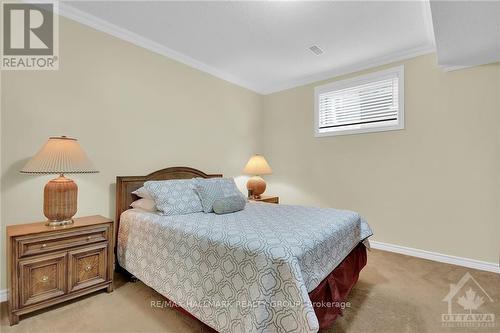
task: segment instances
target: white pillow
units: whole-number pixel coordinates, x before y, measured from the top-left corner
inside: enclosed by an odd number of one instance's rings
[[[152,196],[144,186],[143,186],[138,189],[132,192],[132,194],[134,194],[139,197],[142,198],[154,200]]]
[[[133,208],[137,208],[150,212],[156,212],[157,210],[157,208],[154,200],[152,199],[142,198],[132,202],[130,206]]]

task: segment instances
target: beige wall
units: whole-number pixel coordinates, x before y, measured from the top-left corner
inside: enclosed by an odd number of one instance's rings
[[[19,174],[19,170],[30,157],[35,154],[48,137],[54,135],[76,136],[101,173],[97,174],[72,176],[79,186],[78,215],[101,214],[107,216],[114,216],[114,184],[116,175],[142,175],[167,166],[187,165],[209,172],[221,172],[229,176],[238,176],[249,156],[256,151],[255,133],[258,127],[262,96],[189,67],[71,21],[60,19],[60,71],[35,71],[2,72],[1,136],[2,150],[2,215],[1,240],[5,237],[5,225],[43,220],[42,207],[43,186],[52,176],[33,176]],[[5,245],[1,250],[1,289],[5,288]]]
[[[374,240],[490,262],[498,263],[500,250],[500,64],[490,65],[446,73],[438,68],[433,54],[402,62],[405,66],[405,106],[406,130],[319,138],[313,136],[314,86],[334,80],[329,80],[269,95],[264,98],[263,135],[263,150],[275,172],[269,178],[269,192],[280,195],[283,203],[328,206],[356,210],[366,217],[374,230]],[[397,63],[367,71],[363,73],[398,65]],[[361,74],[357,73],[339,79]]]
[[[60,70],[51,72],[1,72],[1,242],[1,289],[5,288],[5,225],[42,220],[42,189],[51,176],[20,175],[18,171],[50,135],[69,135],[79,138],[82,145],[101,172],[93,175],[74,175],[79,187],[79,215],[98,214],[114,216],[114,184],[116,175],[144,174],[167,166],[188,165],[210,172],[222,172],[229,176],[238,176],[250,153],[264,152],[275,172],[270,176],[268,194],[279,194],[283,203],[338,207],[360,211],[374,228],[375,240],[497,263],[500,250],[500,64],[446,73],[436,67],[434,56],[423,56],[405,62],[406,100],[406,130],[400,131],[320,138],[313,138],[313,84],[265,96],[259,95],[115,38],[61,18],[60,41]],[[238,178],[242,186],[245,179]]]

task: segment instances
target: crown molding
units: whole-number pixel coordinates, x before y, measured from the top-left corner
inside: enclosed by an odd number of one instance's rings
[[[479,270],[487,271],[500,274],[500,267],[498,263],[491,263],[468,258],[458,257],[435,252],[412,248],[370,240],[370,244],[371,248],[396,253],[430,260],[449,264],[456,265]]]
[[[431,7],[430,0],[422,0],[422,5],[424,24],[426,28],[427,37],[431,43],[434,47],[436,46],[434,29],[433,27],[433,23]]]
[[[322,72],[286,83],[270,86],[265,89],[261,89],[266,95],[285,90],[333,78],[354,73],[372,68],[397,62],[423,55],[435,53],[435,46],[427,44],[416,48],[404,51],[394,52],[388,55],[375,58],[371,60],[360,62],[347,66],[327,71]]]
[[[435,52],[436,48],[433,42],[409,50],[394,52],[390,54],[372,59],[368,61],[359,62],[351,65],[322,72],[286,82],[267,86],[260,86],[225,72],[219,70],[213,67],[147,38],[82,11],[72,6],[67,2],[59,2],[58,14],[62,16],[105,33],[156,53],[167,57],[216,77],[260,94],[265,95],[297,87],[315,82],[334,78],[338,76],[349,74],[379,66],[388,64]],[[424,15],[429,22],[428,15]]]
[[[455,65],[457,66],[451,65],[452,66],[445,65],[441,65],[443,66],[440,66],[442,70],[446,71],[444,72],[450,72],[465,69],[473,67],[479,65]]]
[[[60,1],[58,11],[59,15],[90,27],[118,38],[153,52],[167,57],[211,75],[218,78],[261,94],[260,88],[249,82],[238,78],[231,74],[219,70],[206,64],[181,53],[171,49],[159,43],[104,20],[75,8],[66,2]]]

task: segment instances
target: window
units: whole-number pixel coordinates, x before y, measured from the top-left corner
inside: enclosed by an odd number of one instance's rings
[[[315,137],[371,132],[404,129],[404,66],[394,68],[346,80],[338,81],[315,88]]]

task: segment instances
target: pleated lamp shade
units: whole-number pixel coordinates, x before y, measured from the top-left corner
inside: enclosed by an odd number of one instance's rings
[[[253,175],[262,175],[271,174],[272,170],[265,158],[261,155],[256,154],[251,157],[242,171],[246,174]]]
[[[94,173],[98,172],[80,146],[76,139],[63,136],[61,137],[50,137],[49,139],[37,154],[27,163],[21,171],[22,173],[43,174],[61,174],[56,178],[51,180],[45,185],[44,192],[44,214],[48,220],[46,224],[54,227],[61,226],[73,223],[72,217],[77,213],[77,201],[78,187],[74,181],[64,176],[64,174],[83,173]]]
[[[61,137],[51,137],[36,155],[24,166],[20,172],[24,173],[47,174],[59,174],[82,173],[94,173],[98,172],[81,147],[76,139],[63,136]]]

